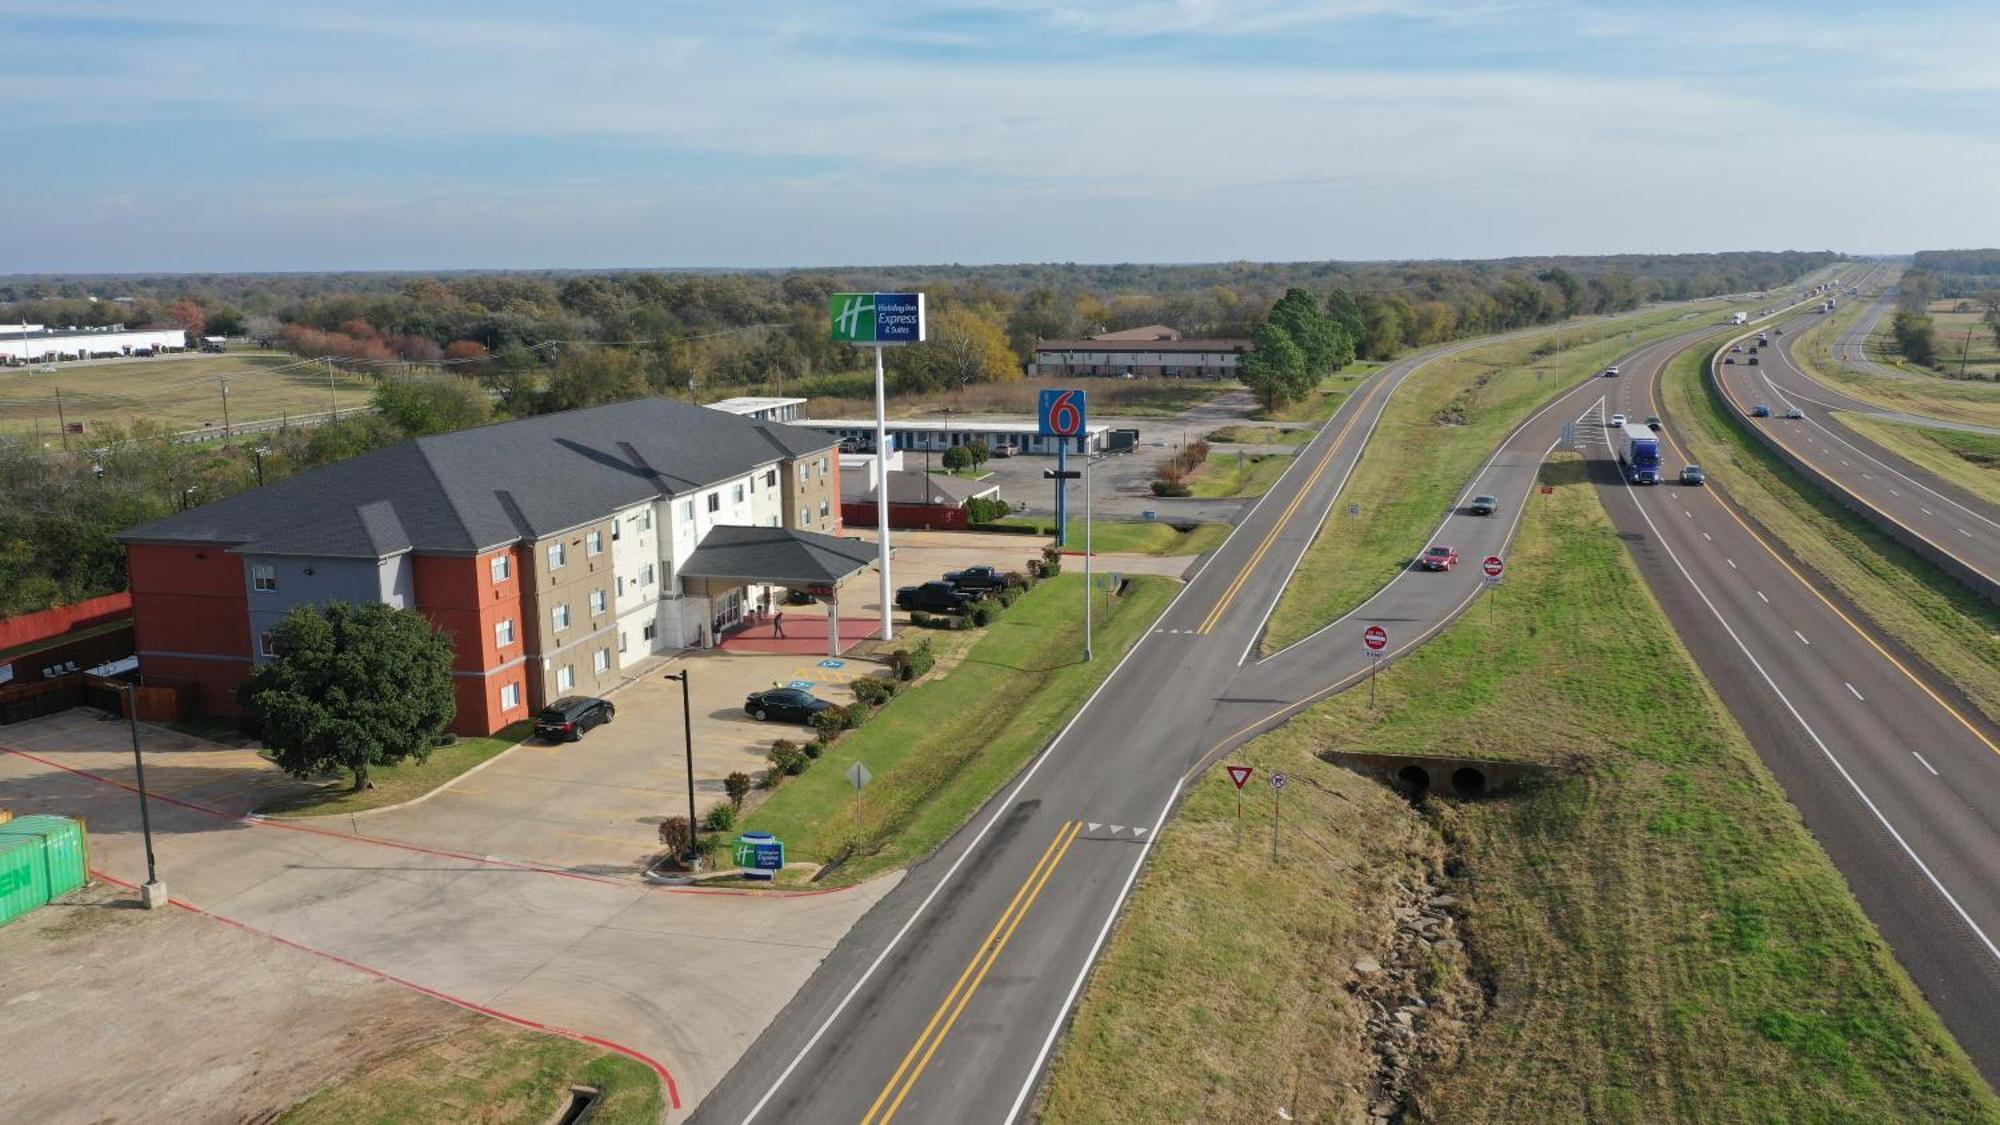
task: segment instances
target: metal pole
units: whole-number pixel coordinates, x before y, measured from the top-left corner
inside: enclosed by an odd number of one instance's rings
[[[63,448],[65,452],[69,451],[68,432],[61,391],[59,387],[55,389],[55,398],[59,421],[59,427],[61,431]]]
[[[332,421],[339,422],[337,394],[335,386],[334,367],[331,358],[322,357],[322,361],[326,367],[330,398]]]
[[[142,831],[147,867],[147,887],[158,885],[156,862],[150,826],[149,801],[144,772],[140,732],[136,714],[136,685],[127,685],[125,692],[142,822]]]
[[[685,669],[673,678],[680,680],[683,694],[684,740],[686,758],[686,774],[688,789],[688,807],[690,859],[690,868],[694,858],[699,856],[698,839],[698,826],[695,810],[695,784],[692,757],[692,732],[690,686],[690,672]]]
[[[265,484],[263,459],[264,450],[260,448],[252,451],[255,458],[257,484],[260,489]]]
[[[1084,456],[1083,478],[1085,498],[1084,591],[1085,661],[1090,663],[1094,658],[1092,619],[1092,604],[1094,600],[1094,589],[1092,582],[1091,498],[1090,458],[1087,451]]]
[[[1056,484],[1055,508],[1056,512],[1056,546],[1061,547],[1067,545],[1067,477],[1058,477]],[[1058,473],[1067,473],[1067,455],[1068,437],[1057,437]]]
[[[1274,864],[1278,862],[1279,856],[1279,839],[1282,789],[1274,788],[1274,813],[1272,847],[1272,860]]]
[[[877,464],[878,564],[880,584],[880,631],[883,642],[892,639],[893,629],[891,615],[894,600],[890,556],[889,480],[888,437],[886,427],[886,397],[882,347],[876,344],[874,351],[876,412]],[[931,487],[927,478],[924,487]]]
[[[218,377],[221,389],[223,411],[224,415],[224,436],[226,441],[232,437],[232,431],[230,419],[228,389],[228,381],[226,377]]]

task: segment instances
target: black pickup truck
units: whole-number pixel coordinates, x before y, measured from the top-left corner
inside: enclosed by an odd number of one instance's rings
[[[952,614],[964,613],[974,598],[970,593],[958,589],[948,582],[938,581],[899,589],[896,596],[896,607],[903,609]]]
[[[1003,589],[1006,584],[1006,573],[988,565],[981,565],[944,573],[943,581],[962,591],[971,592],[982,592]]]

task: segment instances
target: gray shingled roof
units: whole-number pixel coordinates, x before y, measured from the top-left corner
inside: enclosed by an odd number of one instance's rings
[[[783,458],[816,455],[837,444],[824,432],[753,420],[667,399],[650,398],[519,420],[406,441],[122,532],[123,541],[193,543],[230,547],[245,553],[377,558],[404,551],[468,553],[559,532],[651,498],[698,490]]]
[[[677,571],[681,578],[745,579],[798,585],[837,582],[876,561],[878,548],[871,543],[782,528],[717,525],[708,533]]]
[[[892,504],[960,507],[968,498],[996,495],[1000,486],[993,479],[970,480],[924,473],[920,470],[892,470],[889,474],[890,485],[889,498]],[[842,502],[857,503],[875,501],[876,490],[863,474],[858,472],[842,476]]]

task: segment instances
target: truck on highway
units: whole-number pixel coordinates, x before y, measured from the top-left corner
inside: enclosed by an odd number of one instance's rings
[[[1729,323],[1735,325],[1745,325],[1748,321],[1748,316],[1746,312],[1740,311],[1735,311],[1731,316]]]
[[[1629,482],[1633,484],[1659,484],[1661,479],[1660,435],[1644,424],[1628,423],[1621,430],[1618,454]]]

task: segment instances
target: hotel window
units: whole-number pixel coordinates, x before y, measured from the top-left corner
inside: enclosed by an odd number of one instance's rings
[[[601,674],[609,669],[611,662],[611,652],[609,648],[600,648],[595,655],[594,662],[594,671]]]
[[[719,512],[721,505],[721,497],[719,492],[709,494],[707,498],[707,511],[712,514]]]
[[[625,580],[623,576],[618,576],[615,578],[616,590],[616,595],[623,598],[625,591]]]
[[[695,515],[695,511],[692,499],[682,501],[682,517],[684,521],[693,521]]]
[[[617,542],[622,539],[622,533],[621,522],[615,518],[611,523],[612,539]]]
[[[743,484],[737,483],[733,488],[732,502],[739,505],[745,500],[745,490]]]
[[[775,488],[776,484],[777,470],[771,469],[766,472],[765,484],[769,487]]]
[[[253,583],[254,589],[260,592],[275,592],[278,588],[275,567],[271,565],[255,565],[253,569]]]
[[[810,472],[810,467],[808,463],[804,462],[799,462],[796,467],[796,475],[799,482],[803,483],[809,480]]]
[[[565,603],[554,607],[552,613],[553,631],[560,632],[568,628],[570,623],[570,607]]]
[[[640,518],[640,530],[645,531],[650,531],[653,526],[653,519],[651,507],[642,511]]]
[[[593,616],[600,615],[606,611],[606,592],[601,590],[590,591],[589,598],[590,609]]]
[[[502,686],[499,694],[500,708],[504,711],[511,711],[520,705],[520,685],[516,683],[509,683]]]
[[[798,528],[809,528],[811,524],[811,513],[809,508],[801,507],[798,516]]]
[[[822,520],[827,518],[830,510],[828,501],[823,499],[820,503],[819,514]]]
[[[575,677],[573,665],[564,665],[558,670],[557,679],[557,690],[561,692],[570,690],[574,687]]]
[[[655,580],[655,572],[653,564],[649,563],[642,567],[638,579],[639,586],[647,586],[653,584]]]
[[[657,624],[653,622],[647,622],[642,629],[642,639],[649,641],[653,640],[657,634]]]
[[[593,530],[586,535],[586,556],[594,556],[602,553],[602,531]]]
[[[515,637],[515,628],[513,620],[509,618],[497,622],[494,627],[496,647],[505,647],[514,643]]]
[[[618,635],[618,651],[622,654],[628,651],[627,635],[621,631]]]
[[[273,634],[269,632],[262,632],[259,637],[259,651],[261,656],[274,657],[278,655],[275,645]]]
[[[566,549],[564,543],[559,542],[549,545],[547,552],[548,563],[551,570],[560,569],[566,565]]]
[[[511,556],[503,554],[492,558],[490,562],[490,569],[491,579],[495,584],[509,580],[511,576]]]
[[[820,474],[824,477],[828,472],[828,459],[823,456],[818,459],[817,467]]]

